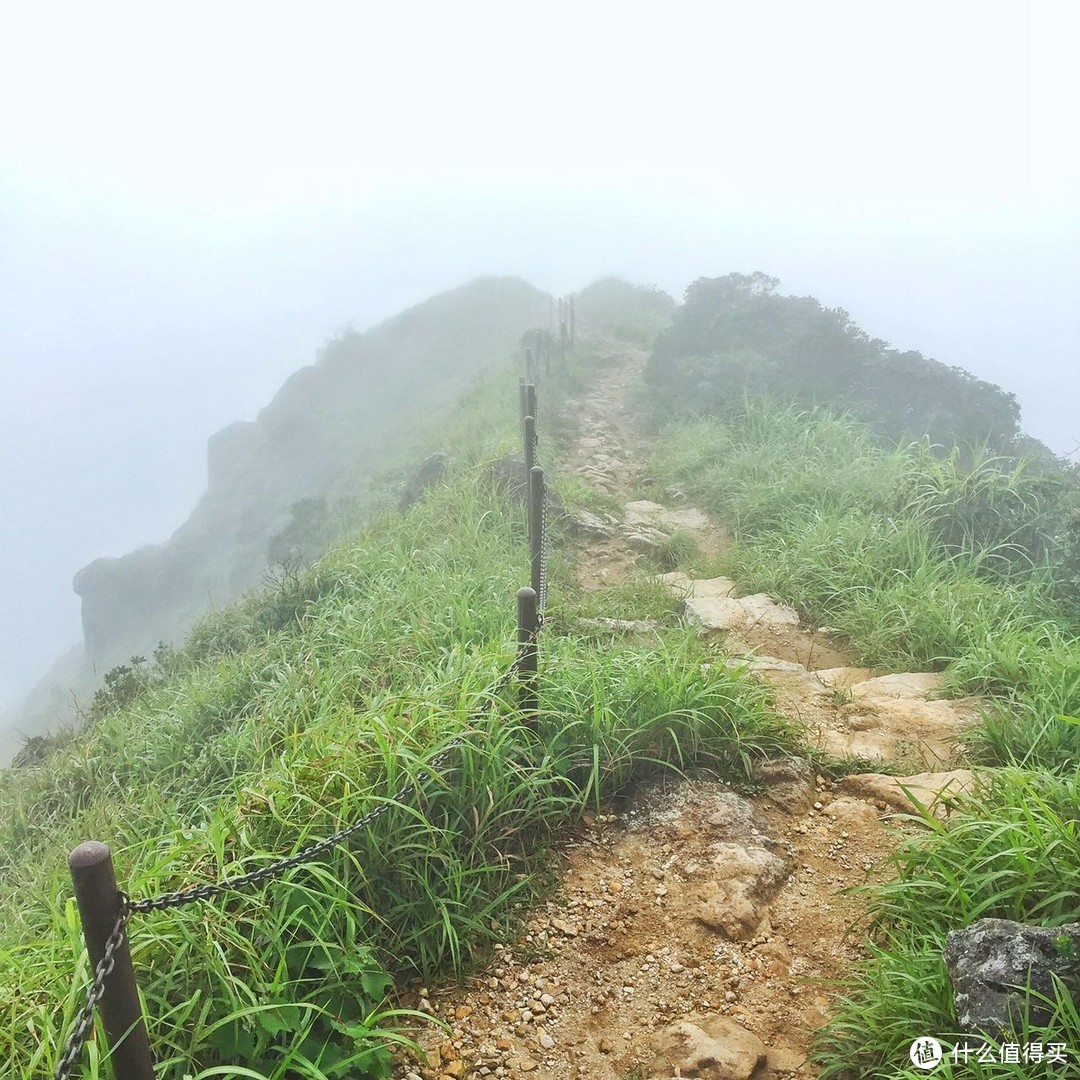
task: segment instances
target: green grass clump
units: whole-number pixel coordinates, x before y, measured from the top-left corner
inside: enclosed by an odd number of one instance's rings
[[[570,561],[553,551],[553,617],[544,641],[540,716],[535,730],[514,712],[506,695],[476,711],[514,654],[514,593],[527,571],[522,509],[500,499],[480,469],[450,478],[405,515],[390,514],[312,566],[202,623],[185,645],[161,655],[154,673],[36,767],[0,773],[0,1000],[8,1017],[0,1052],[18,1075],[53,1070],[87,975],[65,864],[67,850],[91,836],[111,843],[123,886],[135,899],[247,872],[318,841],[377,805],[388,807],[376,822],[319,862],[295,869],[262,890],[133,917],[129,936],[163,1077],[235,1075],[240,1061],[258,1078],[386,1077],[404,1017],[392,1007],[394,980],[465,968],[510,932],[541,878],[546,842],[578,813],[654,770],[705,767],[744,783],[753,758],[792,750],[796,735],[771,709],[759,685],[709,663],[710,656],[685,630],[671,625],[647,643],[612,645],[570,632],[588,610],[671,613],[671,598],[642,577],[610,596],[583,598],[570,587]],[[88,1075],[108,1075],[95,1043],[87,1050]],[[427,764],[453,742],[454,748],[439,768]],[[398,802],[395,794],[409,781],[417,790]]]
[[[1058,778],[1027,770],[1009,769],[983,776],[974,799],[946,824],[927,811],[916,816],[926,831],[903,841],[894,855],[896,878],[872,888],[874,920],[869,960],[849,984],[840,1010],[823,1030],[815,1054],[823,1080],[860,1077],[888,1080],[925,1074],[911,1067],[906,1051],[917,1035],[932,1034],[951,1044],[959,1037],[950,984],[942,955],[948,930],[964,927],[981,918],[1000,918],[1052,927],[1076,920],[1076,897],[1080,891],[1080,837],[1075,826],[1080,796],[1080,773]],[[1080,1018],[1068,994],[1061,992],[1047,1024],[1026,1026],[1016,1042],[1066,1042],[1073,1052],[1080,1043]],[[941,1075],[1025,1076],[1031,1065],[986,1067],[982,1073],[968,1072],[975,1063]]]
[[[1080,746],[1076,729],[1055,716],[1080,711],[1080,647],[1073,616],[1061,599],[1061,567],[1054,561],[1063,525],[1050,511],[1060,502],[1060,479],[1029,473],[1021,465],[976,451],[942,456],[924,441],[888,451],[881,448],[862,424],[824,411],[751,402],[725,422],[696,420],[667,431],[649,474],[656,488],[676,484],[714,512],[734,532],[737,542],[723,561],[723,568],[750,590],[764,590],[799,609],[811,622],[836,628],[848,638],[862,663],[898,670],[945,670],[951,693],[994,692],[998,697],[985,722],[968,740],[982,760],[1066,770],[1075,765]]]

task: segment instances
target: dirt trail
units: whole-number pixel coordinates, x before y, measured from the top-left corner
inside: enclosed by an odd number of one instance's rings
[[[556,895],[532,916],[521,939],[498,948],[496,961],[463,987],[434,988],[417,1003],[451,1024],[451,1037],[430,1028],[420,1036],[430,1063],[401,1069],[402,1078],[545,1077],[554,1080],[631,1080],[696,1076],[709,1080],[801,1080],[817,1075],[807,1056],[811,1038],[829,1015],[833,990],[862,956],[866,918],[862,898],[840,895],[844,888],[882,879],[895,839],[881,818],[911,808],[900,782],[929,802],[939,790],[963,791],[971,773],[952,769],[955,731],[972,715],[973,703],[930,700],[939,677],[923,673],[883,676],[856,666],[827,632],[800,625],[797,614],[762,595],[743,597],[732,581],[671,574],[663,577],[701,633],[722,642],[730,664],[746,664],[775,687],[779,709],[806,724],[817,744],[837,755],[860,755],[909,766],[901,781],[870,772],[827,783],[802,760],[775,761],[759,767],[765,794],[749,799],[712,780],[673,781],[639,790],[614,817],[586,823],[561,852],[562,880]],[[625,580],[645,551],[677,530],[691,534],[705,553],[718,554],[730,539],[694,506],[665,507],[632,499],[636,467],[646,456],[627,401],[646,359],[641,352],[612,344],[611,361],[574,409],[581,434],[569,460],[561,465],[624,504],[622,515],[586,515],[580,524],[579,580],[594,591]]]

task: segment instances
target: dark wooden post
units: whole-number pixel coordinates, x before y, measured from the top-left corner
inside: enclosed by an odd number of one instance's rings
[[[535,383],[529,383],[526,387],[526,403],[527,405],[526,414],[535,418],[538,416],[537,407],[537,393]]]
[[[529,413],[524,420],[524,452],[526,467],[526,482],[535,463],[536,428],[535,418]]]
[[[542,593],[541,572],[542,574],[543,520],[545,485],[544,470],[539,466],[535,466],[530,469],[529,492],[529,525],[531,586],[539,598]]]
[[[115,966],[104,982],[104,993],[98,1005],[111,1049],[111,1061],[117,1080],[154,1080],[153,1060],[134,976],[127,936],[113,953]],[[97,841],[87,841],[69,853],[69,865],[91,965],[94,969],[104,956],[107,942],[114,929],[122,903],[109,848]]]
[[[538,708],[537,676],[538,672],[538,640],[537,593],[531,588],[522,588],[517,592],[518,646],[520,685],[519,696],[519,709],[533,722]]]

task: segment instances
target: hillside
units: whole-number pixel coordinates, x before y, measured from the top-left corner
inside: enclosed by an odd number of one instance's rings
[[[1059,465],[1030,470],[1010,453],[908,440],[813,401],[742,392],[715,411],[701,408],[701,382],[667,387],[666,425],[655,411],[665,365],[727,368],[724,344],[676,346],[686,312],[655,292],[607,282],[577,296],[578,342],[540,371],[540,454],[555,490],[547,512],[550,597],[542,633],[538,715],[523,716],[502,676],[514,656],[514,591],[528,578],[518,446],[518,355],[476,384],[437,437],[450,467],[413,507],[380,515],[312,564],[198,623],[183,644],[115,674],[84,734],[54,743],[41,765],[0,773],[0,1002],[12,1022],[0,1050],[24,1074],[53,1069],[87,977],[63,863],[65,850],[89,836],[109,840],[124,889],[137,900],[253,872],[358,822],[356,833],[269,883],[168,910],[136,911],[128,930],[162,1077],[247,1075],[275,1080],[550,1077],[554,1080],[805,1080],[898,1080],[926,1074],[907,1055],[917,1035],[959,1046],[964,1023],[943,958],[948,935],[986,917],[1024,922],[1059,943],[1058,983],[1040,982],[1048,1000],[1018,999],[1026,1044],[1080,1046],[1075,898],[1080,887],[1078,673],[1073,476]],[[1030,1077],[1029,1062],[944,1064],[938,1075]],[[1080,1071],[1070,1048],[1065,1059],[1041,1059],[1039,1075],[1068,1079]],[[769,324],[755,346],[778,371],[799,354],[768,349]],[[698,289],[718,303],[715,326],[732,314],[723,290]],[[91,1042],[86,1075],[102,1075]]]
[[[527,330],[548,326],[550,299],[522,281],[490,277],[436,296],[364,333],[348,331],[321,349],[316,363],[296,371],[254,420],[234,423],[209,439],[207,490],[187,519],[165,543],[146,546],[119,558],[99,558],[76,573],[73,586],[81,599],[84,657],[78,665],[69,657],[34,690],[14,720],[21,731],[32,734],[70,714],[72,685],[87,700],[106,670],[134,655],[149,656],[160,641],[175,642],[208,610],[221,607],[262,582],[268,567],[301,554],[310,561],[380,505],[379,477],[408,466],[448,419],[450,410],[465,389],[514,350]]]
[[[238,422],[210,437],[207,491],[189,517],[166,544],[145,548],[119,559],[99,559],[77,573],[73,586],[82,599],[84,639],[88,657],[100,667],[174,637],[211,603],[220,607],[261,580],[272,539],[291,522],[290,508],[299,500],[360,496],[378,474],[404,462],[422,433],[430,432],[469,384],[515,348],[525,332],[548,322],[548,298],[521,281],[489,278],[433,298],[363,334],[349,332],[323,348],[317,362],[293,374],[253,422]]]

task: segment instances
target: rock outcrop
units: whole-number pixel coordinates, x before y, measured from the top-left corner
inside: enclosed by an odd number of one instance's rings
[[[1055,993],[1053,976],[1057,976],[1074,1000],[1080,998],[1080,922],[1053,928],[1027,925],[1002,919],[981,919],[966,928],[949,932],[944,957],[953,988],[958,1022],[964,1032],[998,1039],[1023,1031],[1026,1015],[1032,1024],[1045,1026],[1050,1020]]]
[[[367,478],[408,451],[416,420],[448,407],[481,372],[512,355],[524,333],[548,320],[548,297],[520,280],[491,278],[436,296],[362,335],[351,331],[321,350],[318,362],[295,372],[253,422],[234,423],[210,438],[208,450],[208,489],[188,519],[168,541],[121,557],[97,559],[75,575],[74,587],[81,599],[86,652],[98,669],[177,636],[211,605],[223,605],[260,582],[267,566],[270,541],[291,522],[291,509],[298,501],[359,494]]]

